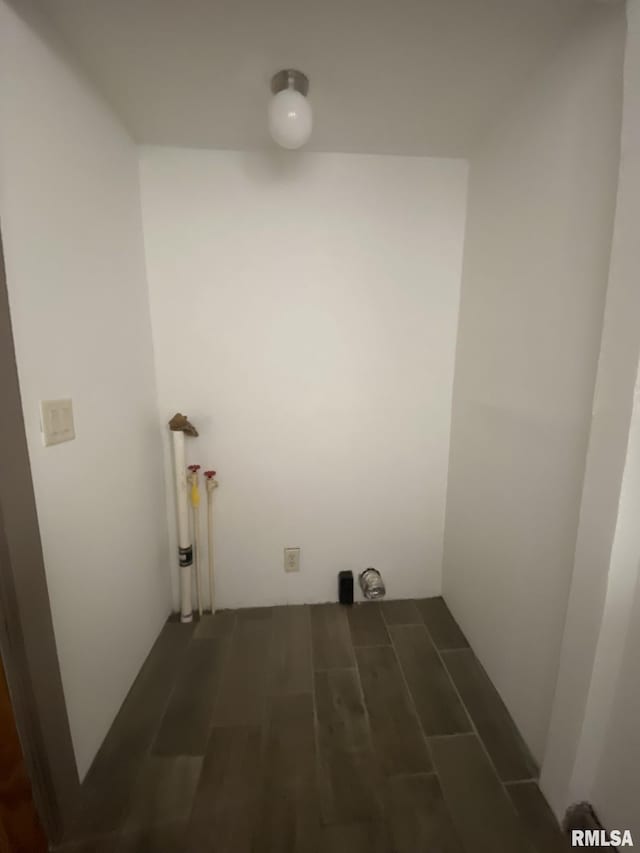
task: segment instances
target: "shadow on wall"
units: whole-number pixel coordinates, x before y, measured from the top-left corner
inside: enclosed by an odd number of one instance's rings
[[[242,152],[239,165],[242,173],[253,182],[260,184],[282,183],[284,181],[295,181],[301,173],[309,168],[312,161],[303,150],[286,150],[278,147],[274,144],[265,150]]]

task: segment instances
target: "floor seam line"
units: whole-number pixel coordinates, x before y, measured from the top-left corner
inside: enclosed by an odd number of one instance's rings
[[[381,788],[384,788],[384,784],[386,777],[382,770],[381,763],[375,746],[369,711],[362,683],[357,656],[355,648],[352,643],[351,649],[355,663],[355,667],[356,677],[365,714],[367,727],[369,744],[372,756],[374,760]],[[381,808],[381,817],[388,826],[387,820],[385,796],[385,790],[377,791],[378,801],[377,805]]]
[[[460,692],[448,668],[441,652],[434,643],[434,647],[452,685],[467,715],[472,727],[475,736],[489,762],[490,766],[502,787],[503,792],[519,821],[520,817],[515,806],[515,804],[510,796],[505,783],[501,777],[484,741],[477,728],[475,721]],[[475,656],[473,650],[469,645],[468,650]],[[464,651],[468,649],[455,650],[458,651]]]
[[[414,697],[409,685],[398,651],[395,646],[395,641],[392,632],[389,631],[390,640],[395,659],[398,666],[405,689],[409,698],[410,704],[420,732],[424,741],[431,764],[433,768],[433,772],[437,774],[436,766],[433,753],[428,742],[427,736],[424,730]]]

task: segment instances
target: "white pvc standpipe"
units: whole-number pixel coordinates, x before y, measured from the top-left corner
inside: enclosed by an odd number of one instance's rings
[[[191,582],[191,568],[193,557],[189,531],[188,503],[185,461],[184,432],[172,430],[175,471],[175,493],[178,539],[178,549],[180,580],[180,594],[181,622],[191,622],[193,618],[192,609]]]

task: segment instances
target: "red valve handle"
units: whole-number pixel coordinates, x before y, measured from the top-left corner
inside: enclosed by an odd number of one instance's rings
[[[195,473],[196,472],[201,468],[201,466],[196,464],[192,465],[189,465],[187,469]]]
[[[211,479],[212,478],[216,475],[216,471],[210,470],[206,470],[208,471],[204,471],[204,475],[207,479]]]

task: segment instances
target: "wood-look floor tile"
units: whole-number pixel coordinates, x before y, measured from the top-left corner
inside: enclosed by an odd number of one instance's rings
[[[202,758],[188,755],[168,756],[159,756],[151,755],[144,761],[132,795],[130,808],[125,827],[126,831],[138,828],[155,826],[162,823],[186,821],[190,815],[202,765]]]
[[[250,853],[261,777],[261,729],[256,727],[213,728],[207,747],[197,790],[194,799],[189,832],[191,849],[196,853]]]
[[[346,823],[361,820],[375,820],[380,817],[380,775],[371,744],[371,737],[356,670],[335,669],[315,673],[315,688],[318,735],[322,808],[324,820],[329,823]]]
[[[270,697],[265,739],[263,780],[266,788],[299,792],[305,796],[315,789],[316,747],[313,699],[308,693]]]
[[[382,612],[387,625],[400,625],[423,624],[422,618],[414,600],[390,600],[381,602]]]
[[[193,625],[167,622],[161,631],[131,688],[82,785],[78,814],[71,833],[78,837],[108,832],[120,828],[124,820],[141,762],[155,736],[193,633]]]
[[[181,823],[162,824],[138,830],[127,831],[122,835],[119,846],[115,849],[115,853],[184,853],[188,836],[186,823]]]
[[[242,608],[235,611],[236,617],[239,621],[254,621],[259,620],[270,621],[273,616],[273,607],[250,607],[248,608]]]
[[[435,597],[416,601],[416,604],[435,646],[440,650],[456,649],[468,647],[469,644],[442,597]]]
[[[125,819],[131,796],[140,767],[141,756],[123,757],[121,764],[112,766],[110,771],[103,766],[98,777],[86,778],[81,787],[80,802],[69,835],[74,839],[114,832],[121,829]]]
[[[109,735],[110,742],[118,737],[117,751],[124,749],[141,753],[146,751],[154,735],[153,726],[149,726],[149,717],[156,720],[161,717],[177,675],[181,671],[184,658],[193,636],[194,624],[167,623],[163,627],[123,704]],[[156,705],[156,711],[152,714],[149,707],[150,702]]]
[[[378,603],[373,602],[352,605],[347,612],[353,646],[389,645],[391,641]]]
[[[443,652],[442,657],[482,740],[503,782],[530,779],[536,776],[537,771],[536,766],[524,742],[498,693],[471,649]]]
[[[309,693],[272,696],[269,701],[269,717],[266,730],[257,822],[255,828],[253,853],[272,853],[277,850],[286,853],[315,853],[319,841],[320,819],[318,796],[313,700]]]
[[[514,804],[529,837],[533,843],[536,853],[569,853],[571,848],[568,838],[562,831],[554,815],[535,781],[521,783],[507,784],[506,788]]]
[[[310,693],[313,688],[313,680],[310,617],[309,606],[284,606],[273,608],[273,630],[272,651],[270,668],[271,672],[270,692],[277,694],[302,693]]]
[[[239,615],[231,641],[231,645],[219,688],[213,718],[215,726],[250,726],[261,725],[263,721],[266,694],[269,680],[268,666],[271,653],[270,647],[272,636],[272,613],[269,607],[269,616],[261,614],[255,618],[248,613],[241,619]]]
[[[322,670],[355,666],[355,662],[345,606],[336,604],[311,605],[311,624],[314,670]]]
[[[390,630],[393,642],[421,723],[425,735],[441,735],[468,732],[472,730],[471,724],[436,649],[428,636],[425,625],[415,626],[392,626]]]
[[[228,610],[224,610],[211,614],[204,614],[197,624],[194,630],[194,638],[199,639],[207,639],[227,636],[232,633],[235,625],[236,619],[235,611]]]
[[[509,797],[498,780],[494,763],[504,780],[530,778],[536,768],[491,683],[468,647],[450,650],[466,642],[441,599],[361,604],[350,609],[336,604],[223,611],[185,626],[176,621],[166,625],[134,684],[83,785],[82,819],[74,827],[75,837],[86,839],[68,848],[68,853],[339,853],[470,853],[565,853],[565,842],[536,785],[526,782],[508,785]],[[472,727],[457,690],[472,715],[484,746],[473,733],[431,738],[426,750],[423,735],[469,732]],[[441,783],[432,772],[431,755]]]
[[[464,853],[460,838],[454,827],[451,816],[447,807],[436,775],[432,773],[415,775],[393,777],[388,780],[386,790],[386,813],[388,818],[394,853],[415,853],[415,851],[437,851],[437,853]]]
[[[368,712],[374,747],[383,772],[387,774],[412,773],[432,770],[431,763],[415,709],[406,687],[394,650],[391,646],[357,647],[356,654],[365,703]]]
[[[160,755],[203,755],[209,735],[217,692],[228,654],[229,640],[222,637],[210,639],[194,639],[190,644],[184,660],[184,666],[176,680],[176,684],[153,747],[153,753]]]
[[[254,838],[254,844],[250,853],[312,853],[317,853],[320,841],[321,823],[316,804],[307,798],[296,800],[284,796],[276,797],[272,796],[268,808],[260,813],[258,834]]]
[[[476,853],[533,853],[533,847],[529,844],[516,812],[476,735],[460,735],[451,737],[436,737],[430,739],[432,754],[444,796],[456,830],[467,850]]]
[[[396,849],[392,846],[386,823],[359,822],[361,823],[327,825],[322,828],[322,839],[318,853],[396,853]],[[414,846],[412,853],[416,851]]]
[[[114,832],[78,840],[70,841],[55,845],[51,849],[57,853],[120,853],[123,843],[123,835],[121,829]]]

